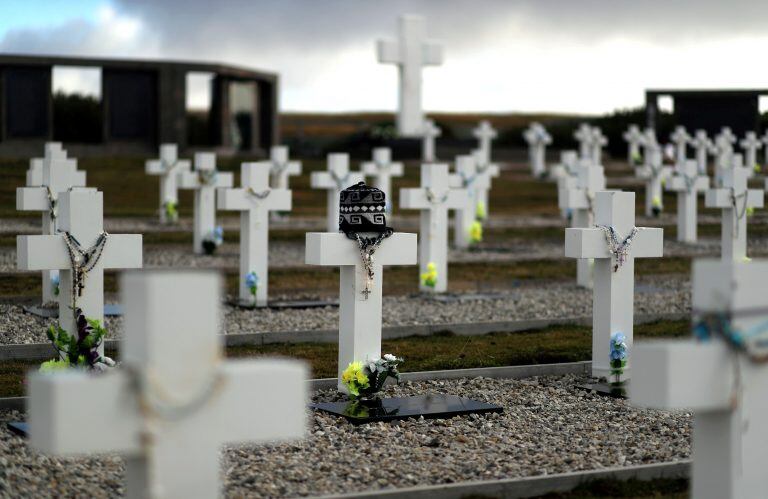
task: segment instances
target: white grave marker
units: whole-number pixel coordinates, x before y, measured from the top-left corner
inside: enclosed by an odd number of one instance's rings
[[[295,175],[301,175],[302,171],[302,165],[300,161],[293,161],[289,160],[289,148],[286,146],[272,146],[270,150],[270,162],[271,166],[270,175],[270,186],[274,188],[285,189],[289,189],[289,177]]]
[[[630,356],[622,379],[629,379],[631,375],[634,310],[634,258],[661,257],[663,252],[663,229],[635,227],[635,196],[633,192],[603,191],[595,195],[595,228],[567,228],[565,236],[565,256],[573,258],[594,258],[592,369],[592,376],[609,378],[611,370],[609,360],[609,343],[612,333],[619,332],[625,334]]]
[[[490,163],[491,159],[491,144],[493,140],[497,138],[498,134],[489,121],[483,119],[473,131],[473,135],[478,141],[478,149],[483,156],[484,163]]]
[[[768,415],[768,369],[763,359],[752,358],[752,342],[764,341],[768,304],[764,291],[768,273],[768,261],[755,261],[750,263],[705,260],[693,262],[693,308],[699,322],[695,327],[699,341],[677,340],[639,342],[633,355],[639,368],[630,387],[631,402],[641,406],[663,409],[683,409],[694,413],[693,433],[691,497],[699,499],[763,498],[768,486],[768,474],[764,471],[768,458],[768,427],[765,422]],[[724,324],[733,339],[746,337],[747,350],[738,349],[721,331],[713,330],[713,324]],[[752,339],[747,336],[751,332],[756,334]]]
[[[483,219],[487,219],[490,213],[489,208],[489,200],[492,178],[498,178],[500,174],[500,169],[498,164],[485,162],[481,151],[473,150],[472,154],[475,158],[477,166],[477,170],[479,174],[485,174],[489,175],[488,189],[480,189],[478,193],[478,204],[482,204],[483,209],[485,216]]]
[[[476,158],[472,155],[465,155],[456,157],[456,173],[450,176],[450,187],[467,190],[467,204],[462,208],[457,209],[454,218],[454,244],[457,248],[466,249],[471,245],[471,232],[472,224],[476,221],[477,203],[480,197],[480,193],[490,188],[490,176],[488,171],[478,173]]]
[[[66,154],[61,152],[54,143],[50,149],[46,146],[46,157],[42,161],[41,177],[37,187],[29,187],[17,188],[16,195],[16,209],[20,211],[42,211],[42,235],[55,235],[58,227],[58,217],[60,213],[59,197],[73,187],[84,187],[86,182],[86,173],[78,170],[76,160],[65,158]],[[56,301],[56,288],[54,284],[59,275],[59,270],[43,270],[42,275],[42,305],[48,304]],[[28,171],[28,180],[37,181],[37,172],[31,179]]]
[[[627,132],[624,132],[623,137],[628,145],[628,155],[627,160],[630,165],[636,165],[641,157],[640,148],[644,137],[640,129],[637,125],[633,124],[628,127]]]
[[[60,142],[46,142],[44,146],[44,158],[34,158],[30,159],[30,166],[26,173],[26,187],[37,187],[43,185],[43,170],[45,161],[58,160],[67,160],[67,154]],[[85,172],[80,172],[83,178],[82,185],[85,185]]]
[[[159,159],[149,160],[145,162],[145,170],[147,174],[159,176],[160,183],[159,196],[159,217],[161,223],[171,222],[166,209],[168,203],[178,204],[178,176],[183,172],[188,172],[191,166],[189,160],[180,160],[178,157],[178,149],[177,144],[160,144]]]
[[[233,187],[233,173],[218,172],[216,168],[216,158],[214,153],[197,152],[194,158],[195,170],[181,172],[179,179],[179,188],[184,189],[190,189],[195,190],[194,205],[194,218],[193,251],[197,254],[204,253],[203,243],[204,239],[212,234],[216,225],[216,188]]]
[[[706,176],[707,174],[707,166],[708,152],[714,145],[707,135],[706,131],[701,129],[696,131],[694,136],[691,140],[690,143],[694,150],[699,174]]]
[[[377,42],[377,54],[378,62],[398,65],[399,75],[399,106],[397,118],[397,128],[399,136],[413,137],[422,135],[422,128],[424,119],[421,100],[422,80],[421,68],[430,65],[440,65],[443,61],[443,48],[440,44],[426,39],[425,21],[423,17],[415,15],[404,15],[399,17],[399,37],[398,41],[381,40]]]
[[[391,265],[412,265],[416,263],[417,234],[395,232],[383,241],[373,255],[373,278],[370,282],[357,242],[347,238],[345,234],[336,232],[332,233],[307,233],[305,262],[310,265],[339,266],[340,270],[339,346],[338,369],[338,391],[347,392],[342,383],[342,373],[351,362],[377,359],[381,357],[382,292],[383,284],[383,267]]]
[[[734,149],[733,147],[736,141],[736,138],[729,127],[723,127],[720,134],[715,137],[711,150],[715,158],[714,162],[715,166],[716,172],[721,172],[731,167],[733,159]]]
[[[423,282],[419,285],[422,291],[440,293],[447,291],[448,275],[448,209],[462,209],[468,202],[468,192],[464,189],[450,189],[449,184],[448,164],[422,164],[421,169],[421,188],[400,189],[400,208],[421,210],[420,219],[420,233],[419,256],[420,274],[428,272],[428,265],[433,262],[437,271],[437,284],[433,287],[426,286]]]
[[[556,180],[558,193],[563,189],[572,188],[576,186],[578,175],[578,168],[581,162],[576,151],[561,151],[560,156],[560,162],[554,165],[550,170],[550,177]],[[570,210],[566,208],[560,208],[562,217],[567,219]],[[585,165],[589,165],[589,161],[584,161]]]
[[[666,189],[677,193],[677,241],[691,243],[697,241],[697,208],[698,194],[709,189],[709,177],[699,174],[698,164],[696,160],[686,160],[685,162],[676,166],[674,175],[666,183]]]
[[[571,228],[591,228],[594,224],[594,203],[596,192],[605,191],[606,183],[603,166],[592,166],[586,165],[577,167],[577,177],[575,183],[558,191],[559,207],[563,210],[571,210]],[[577,259],[577,285],[591,289],[593,285],[593,274],[592,270],[594,263],[592,259]]]
[[[391,153],[391,149],[384,147],[374,148],[372,152],[372,161],[362,163],[361,169],[365,176],[374,176],[374,186],[384,192],[387,202],[387,211],[391,213],[392,201],[392,189],[391,187],[392,177],[399,177],[403,175],[404,171],[402,162],[392,162]]]
[[[722,188],[711,189],[706,192],[705,199],[706,207],[722,209],[721,235],[722,244],[721,253],[723,261],[741,261],[747,258],[747,230],[748,212],[750,208],[763,207],[765,193],[761,190],[754,190],[748,189],[747,180],[749,173],[747,168],[729,168],[724,174]]]
[[[764,146],[763,145],[764,155],[764,162],[768,167],[768,129],[760,139]]]
[[[535,178],[542,178],[546,173],[546,146],[552,143],[552,139],[550,135],[542,125],[536,122],[530,124],[529,128],[524,131],[523,136],[528,145],[529,161],[532,176]]]
[[[221,461],[219,456],[222,445],[300,439],[306,434],[307,371],[303,363],[286,360],[224,360],[221,336],[217,334],[220,324],[220,277],[212,272],[196,271],[179,271],[130,272],[121,279],[125,309],[125,334],[121,342],[122,367],[99,375],[82,372],[36,373],[29,378],[29,422],[31,447],[39,451],[61,455],[116,452],[124,455],[126,466],[127,497],[210,499],[220,496]]]
[[[691,137],[683,126],[677,126],[674,131],[670,136],[670,139],[675,148],[674,161],[674,165],[683,165],[687,158],[687,146],[691,139]]]
[[[359,172],[349,172],[349,155],[345,153],[330,153],[327,157],[327,171],[312,172],[311,177],[311,188],[322,189],[327,190],[327,232],[338,232],[339,226],[339,196],[341,191],[364,180],[363,174]]]
[[[592,160],[592,129],[590,125],[586,123],[581,123],[577,129],[573,134],[574,139],[579,143],[579,155],[580,159]]]
[[[656,210],[663,211],[663,200],[662,185],[672,173],[672,168],[663,165],[663,161],[661,149],[656,143],[656,146],[646,146],[645,151],[645,162],[643,166],[636,167],[636,176],[645,180],[645,212],[646,216],[653,216],[657,215]]]
[[[436,148],[435,144],[436,138],[441,136],[442,132],[440,128],[435,123],[432,119],[428,119],[424,121],[424,125],[422,131],[422,161],[429,163],[436,161]]]
[[[269,211],[287,211],[291,209],[291,190],[269,187],[269,177],[272,164],[268,161],[241,164],[241,188],[227,188],[219,190],[217,202],[219,210],[233,210],[240,211],[240,253],[239,298],[242,303],[262,307],[267,306],[268,294]],[[255,273],[257,283],[255,297],[251,292],[247,277],[250,272]]]
[[[592,135],[590,140],[591,152],[590,157],[593,165],[602,165],[602,149],[608,144],[608,140],[602,133],[601,129],[598,127],[592,127],[591,132]]]
[[[751,131],[747,131],[744,138],[739,142],[744,151],[744,156],[745,166],[750,169],[754,169],[759,166],[757,158],[757,151],[762,147],[762,143],[755,132]]]
[[[17,236],[17,266],[19,270],[39,270],[56,269],[60,271],[60,292],[58,298],[60,326],[70,334],[76,332],[74,307],[80,308],[87,318],[100,320],[103,325],[104,301],[104,269],[137,268],[142,267],[142,234],[108,234],[103,229],[103,194],[95,189],[83,188],[74,188],[59,195],[60,211],[57,235]]]

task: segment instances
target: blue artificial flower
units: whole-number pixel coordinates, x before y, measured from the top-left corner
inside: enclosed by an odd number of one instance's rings
[[[52,290],[55,296],[58,296],[60,292],[60,277],[58,272],[53,272],[51,275],[51,284]]]
[[[214,235],[214,240],[217,245],[219,245],[223,243],[223,238],[224,232],[222,226],[217,226],[214,230],[213,237]]]
[[[610,342],[610,356],[611,360],[625,360],[627,355],[627,351],[626,338],[624,334],[620,332],[616,332],[611,335]]]
[[[258,275],[254,272],[252,271],[247,274],[246,273],[245,280],[246,286],[249,288],[253,288],[258,286],[259,280]]]

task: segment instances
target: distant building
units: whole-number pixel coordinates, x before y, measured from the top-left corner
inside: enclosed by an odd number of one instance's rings
[[[646,90],[646,114],[647,126],[655,128],[658,112],[658,101],[660,97],[671,97],[673,100],[675,124],[684,126],[690,131],[705,129],[710,135],[719,132],[723,126],[729,126],[737,136],[742,136],[747,131],[759,131],[759,97],[768,95],[768,89],[760,90],[656,90]]]
[[[143,154],[156,151],[157,144],[167,142],[178,143],[181,150],[196,149],[216,150],[223,153],[262,154],[278,141],[278,78],[276,74],[217,64],[171,61],[11,55],[0,55],[0,156],[23,156],[40,155],[44,141],[61,140],[73,154]],[[54,67],[101,68],[101,99],[86,99],[52,94],[52,75]],[[210,105],[207,111],[196,113],[187,109],[187,76],[191,72],[210,76]]]

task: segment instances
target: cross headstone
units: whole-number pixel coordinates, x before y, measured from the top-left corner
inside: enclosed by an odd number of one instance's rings
[[[370,283],[357,242],[347,238],[345,234],[336,231],[332,233],[306,233],[305,263],[309,265],[340,266],[339,329],[338,371],[338,389],[342,392],[347,392],[341,381],[343,371],[351,362],[379,359],[381,354],[383,267],[393,265],[416,265],[417,234],[396,232],[384,239],[373,255],[373,279]]]
[[[573,258],[594,258],[592,365],[592,376],[608,378],[611,371],[608,352],[611,335],[616,332],[624,333],[630,353],[632,349],[634,312],[634,258],[661,257],[663,252],[663,229],[635,227],[635,196],[633,192],[603,191],[595,195],[595,228],[567,228],[565,236],[565,256]],[[617,245],[612,252],[608,241],[611,231],[616,236]],[[629,379],[631,375],[631,359],[629,359],[622,379]]]
[[[661,147],[657,139],[655,129],[648,126],[643,132],[643,139],[641,144],[643,151],[642,155],[643,157],[643,165],[648,167],[653,158],[652,152],[659,150],[659,155]]]
[[[592,135],[590,140],[591,150],[590,157],[593,165],[602,165],[602,149],[608,144],[608,140],[602,133],[601,129],[598,127],[592,127],[591,131]]]
[[[435,144],[436,138],[442,135],[441,129],[437,126],[433,120],[429,119],[424,121],[424,125],[422,131],[422,161],[427,162],[427,163],[436,161],[436,149]]]
[[[694,137],[690,141],[691,146],[694,148],[698,171],[700,175],[707,176],[707,167],[708,151],[713,147],[713,143],[707,136],[706,130],[696,130]]]
[[[489,175],[489,180],[488,187],[480,189],[478,193],[478,203],[482,204],[486,219],[490,215],[489,200],[492,179],[500,176],[500,169],[498,164],[486,162],[481,151],[473,150],[471,154],[475,157],[478,173]]]
[[[51,235],[17,236],[17,266],[19,270],[42,270],[55,269],[60,271],[60,291],[58,296],[59,322],[62,328],[72,335],[76,331],[73,304],[82,310],[86,317],[103,322],[104,306],[104,269],[137,268],[142,267],[142,234],[106,234],[103,230],[103,194],[95,189],[85,188],[74,188],[59,195],[59,210],[58,233]],[[81,280],[77,279],[73,267],[73,259],[87,269]],[[98,248],[90,259],[70,250],[70,246],[84,250]]]
[[[748,211],[752,208],[763,207],[764,199],[764,191],[748,189],[747,180],[749,175],[746,168],[729,168],[724,174],[722,188],[711,189],[706,192],[705,199],[706,206],[710,208],[722,208],[721,235],[722,244],[721,253],[723,261],[741,261],[747,258],[747,231]]]
[[[295,175],[301,175],[302,171],[302,162],[289,160],[289,150],[288,146],[283,146],[277,145],[270,148],[270,186],[274,188],[285,189],[289,189],[289,177]]]
[[[670,139],[675,148],[674,161],[675,166],[684,164],[687,158],[687,146],[690,141],[691,137],[686,130],[684,126],[677,126],[674,131],[670,136]]]
[[[594,226],[594,202],[596,193],[606,189],[606,182],[603,167],[587,164],[577,167],[577,177],[573,185],[567,186],[558,191],[558,202],[560,208],[571,212],[571,228],[589,228]],[[593,288],[593,274],[592,270],[594,263],[592,259],[577,259],[577,284],[582,287]]]
[[[214,153],[197,152],[194,157],[194,170],[182,172],[179,177],[179,188],[195,190],[194,203],[193,251],[197,254],[204,253],[203,243],[204,239],[212,234],[216,225],[216,188],[233,187],[233,173],[218,172],[216,168],[216,158]]]
[[[482,155],[485,163],[489,163],[491,160],[491,144],[493,140],[497,138],[498,134],[489,121],[483,119],[473,131],[473,135],[478,141],[478,149]]]
[[[643,135],[640,129],[636,124],[631,124],[622,136],[628,145],[627,160],[630,165],[636,164],[641,156],[640,151],[640,146],[643,140]]]
[[[723,127],[720,133],[714,139],[711,151],[716,159],[714,161],[716,170],[721,172],[729,168],[732,162],[732,157],[734,153],[733,146],[736,142],[736,138],[729,127]]]
[[[363,174],[359,172],[349,172],[349,155],[345,153],[330,153],[327,157],[327,171],[312,172],[311,177],[311,188],[324,189],[327,191],[327,232],[338,232],[339,228],[339,198],[340,192],[348,187],[364,180]]]
[[[577,129],[573,134],[574,139],[579,143],[579,157],[582,159],[592,160],[592,129],[590,125],[586,123],[581,123]]]
[[[189,160],[180,160],[178,157],[178,148],[176,144],[165,143],[160,145],[159,159],[148,160],[145,164],[145,170],[147,174],[159,176],[160,183],[159,196],[159,218],[161,223],[171,222],[166,209],[168,203],[178,203],[178,183],[179,173],[190,171],[190,164]]]
[[[387,211],[391,213],[392,201],[392,189],[391,187],[392,177],[399,177],[403,175],[404,171],[402,162],[392,162],[391,149],[386,147],[373,148],[372,155],[372,161],[362,163],[361,169],[365,176],[374,176],[374,186],[384,192],[387,202]]]
[[[640,406],[663,409],[683,409],[693,413],[691,496],[698,499],[747,498],[763,497],[768,486],[768,475],[765,471],[768,453],[765,443],[768,439],[768,400],[765,395],[768,385],[768,370],[764,361],[751,358],[752,342],[764,341],[768,304],[764,291],[768,273],[768,261],[754,261],[749,263],[704,260],[694,262],[692,302],[697,340],[675,340],[639,342],[634,354],[636,365],[641,365],[632,381],[630,392],[632,402]],[[758,334],[747,340],[748,347],[740,348],[724,336],[726,327],[731,338],[744,338],[751,332]]]
[[[291,190],[279,188],[270,188],[269,180],[272,163],[268,162],[245,163],[241,164],[241,188],[221,188],[218,193],[217,208],[221,210],[233,210],[240,211],[240,254],[239,297],[241,303],[262,307],[267,306],[268,294],[269,211],[287,211],[291,209]],[[251,291],[247,276],[253,271],[258,281],[255,296]]]
[[[535,178],[542,178],[546,173],[546,146],[552,143],[552,139],[550,135],[542,125],[536,122],[530,124],[529,128],[524,131],[523,136],[528,145],[529,161],[532,176]]]
[[[67,158],[55,147],[49,150],[46,146],[46,157],[42,162],[41,177],[37,187],[29,187],[17,188],[16,195],[16,208],[20,211],[42,211],[42,235],[52,235],[56,234],[60,209],[59,197],[73,187],[84,187],[86,182],[86,172],[78,171],[76,160]],[[53,283],[60,276],[57,269],[42,271],[42,304],[48,304],[56,301],[56,291]],[[35,182],[38,178],[27,179]]]
[[[746,168],[754,169],[759,166],[757,158],[757,150],[762,147],[762,143],[754,131],[747,131],[744,138],[739,142],[744,151],[744,158]]]
[[[764,134],[760,139],[764,146],[763,148],[764,152],[764,162],[768,167],[768,130],[766,130]]]
[[[428,272],[428,264],[433,263],[436,269],[438,278],[435,286],[431,287],[422,282],[419,286],[421,290],[427,292],[442,293],[447,290],[448,274],[448,211],[462,208],[468,204],[468,194],[466,189],[451,189],[447,164],[421,164],[421,188],[400,189],[400,208],[421,210],[419,236],[420,234],[419,255],[420,274]]]
[[[128,497],[212,498],[221,496],[220,477],[222,471],[219,453],[223,445],[301,439],[307,429],[307,368],[299,361],[271,359],[245,360],[224,360],[221,335],[216,334],[221,324],[220,298],[221,278],[213,272],[201,271],[129,272],[120,279],[125,309],[125,333],[121,341],[121,367],[101,376],[82,372],[36,373],[29,380],[29,426],[31,447],[39,451],[60,455],[92,453],[120,453],[125,459],[126,489]]]
[[[67,154],[60,142],[46,142],[44,146],[44,158],[30,158],[30,166],[26,173],[26,187],[35,187],[43,185],[43,172],[44,162],[56,159],[67,160]],[[82,185],[85,185],[85,172],[81,172],[83,179]]]
[[[661,149],[656,143],[656,146],[645,146],[645,160],[644,165],[635,168],[637,177],[645,180],[645,212],[646,216],[653,216],[663,210],[663,200],[662,185],[672,173],[672,168],[663,165],[663,161]]]
[[[666,181],[666,189],[677,193],[677,240],[683,242],[697,242],[697,214],[698,194],[709,189],[709,178],[699,173],[697,160],[686,160],[685,162],[676,166],[673,176]]]
[[[421,136],[424,119],[421,100],[422,82],[422,67],[430,65],[440,65],[443,61],[443,46],[426,38],[425,21],[423,17],[415,15],[404,15],[399,17],[399,36],[397,41],[381,40],[377,41],[377,57],[379,63],[389,63],[397,65],[399,72],[399,105],[397,119],[397,128],[399,136],[412,137]]]
[[[582,160],[579,160],[577,151],[567,150],[569,151],[561,151],[560,156],[560,162],[554,165],[550,170],[550,177],[556,180],[558,194],[563,189],[575,187],[578,176],[578,168]],[[562,218],[568,218],[570,210],[566,208],[560,208]],[[589,162],[584,163],[589,165]]]
[[[471,245],[471,232],[472,224],[476,221],[477,205],[481,193],[490,188],[490,175],[487,170],[483,172],[478,172],[476,158],[472,155],[463,155],[456,158],[455,167],[456,173],[451,176],[449,182],[451,188],[463,189],[467,190],[467,204],[462,208],[457,209],[454,218],[454,244],[457,248],[466,249]]]

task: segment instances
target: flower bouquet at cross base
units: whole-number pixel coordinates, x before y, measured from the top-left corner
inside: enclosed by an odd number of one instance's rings
[[[656,217],[660,216],[660,215],[662,211],[662,203],[660,197],[657,196],[652,199],[652,208],[651,206],[653,216]]]
[[[390,354],[385,354],[382,358],[369,360],[363,362],[359,361],[355,361],[349,364],[342,374],[342,383],[347,389],[350,399],[368,399],[375,398],[378,393],[382,390],[385,382],[390,376],[400,382],[400,374],[398,370],[399,364],[403,362],[403,359]]]
[[[616,332],[611,335],[610,342],[610,360],[611,374],[614,378],[613,385],[618,385],[622,384],[621,377],[627,364],[627,352],[628,348],[626,342],[626,338],[624,334],[620,332]]]
[[[163,205],[163,209],[165,214],[166,222],[171,223],[178,223],[178,204],[176,201],[172,201],[168,200]]]
[[[216,228],[203,239],[202,244],[203,249],[206,255],[212,255],[221,244],[223,244],[223,229],[221,226],[217,226]]]
[[[116,365],[111,358],[100,355],[98,350],[107,333],[98,320],[86,318],[81,309],[77,308],[76,313],[76,324],[77,330],[76,334],[70,334],[59,325],[50,325],[46,333],[60,357],[41,363],[40,372],[48,372],[72,368],[84,369],[98,371],[104,371]]]
[[[638,167],[643,165],[643,158],[641,154],[639,153],[634,153],[632,156],[631,161],[633,166],[637,166]]]
[[[427,271],[421,274],[421,280],[424,286],[431,288],[435,288],[437,284],[438,280],[438,274],[436,266],[434,262],[429,262],[427,265]]]
[[[487,217],[487,212],[485,204],[483,201],[478,201],[476,205],[475,216],[476,220],[477,220],[481,221],[486,219]]]
[[[254,302],[255,302],[259,283],[259,277],[255,271],[251,271],[245,275],[245,284],[249,291]]]

